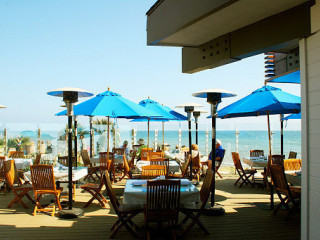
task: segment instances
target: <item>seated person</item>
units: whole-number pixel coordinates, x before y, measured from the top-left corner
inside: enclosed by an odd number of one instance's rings
[[[175,160],[176,158],[175,154],[171,153],[170,152],[170,145],[168,143],[164,143],[163,146],[164,158],[173,159]]]
[[[138,144],[140,144],[139,148],[137,150],[136,156],[138,159],[139,161],[141,158],[141,152],[143,148],[147,148],[147,146],[145,144],[144,139],[141,138],[138,140]]]
[[[215,144],[216,152],[216,156],[215,160],[216,162],[224,160],[223,159],[224,155],[224,151],[226,151],[222,148],[221,144],[221,140],[217,139],[216,140],[216,146]],[[208,160],[208,168],[211,169],[212,169],[212,152],[210,152]]]
[[[128,142],[126,139],[123,143],[123,145],[118,148],[124,148],[125,156],[126,154],[126,158],[128,161],[129,155],[129,151],[130,153],[128,146]]]
[[[192,158],[196,157],[199,153],[199,155],[200,159],[201,158],[198,145],[196,144],[192,144],[191,147]]]
[[[175,154],[180,152],[179,147],[179,145],[176,145],[174,151],[173,149],[172,153]]]

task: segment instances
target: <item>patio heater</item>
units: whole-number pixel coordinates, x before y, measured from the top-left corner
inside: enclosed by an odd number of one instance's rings
[[[178,108],[184,108],[184,109],[187,114],[188,122],[189,140],[189,156],[191,157],[190,166],[189,164],[190,176],[190,182],[192,179],[192,152],[191,147],[192,143],[191,126],[191,115],[194,110],[195,107],[203,107],[202,105],[195,103],[184,103],[186,104],[181,104],[175,107]]]
[[[211,105],[212,130],[212,162],[211,166],[213,171],[213,177],[214,181],[213,186],[211,190],[211,210],[213,210],[212,214],[215,215],[219,215],[224,214],[224,210],[223,208],[214,206],[215,204],[215,166],[216,150],[215,146],[216,138],[216,125],[217,109],[218,105],[221,101],[222,98],[235,96],[237,95],[229,91],[220,89],[207,89],[196,93],[192,94],[193,96],[202,98],[206,98],[208,103]]]
[[[198,118],[200,117],[201,113],[207,113],[207,111],[197,110],[199,109],[193,111],[193,115],[195,119],[196,136],[196,143],[198,146]]]
[[[58,89],[49,92],[46,94],[53,96],[59,97],[63,97],[63,101],[65,102],[67,108],[68,124],[68,186],[69,194],[68,209],[64,209],[59,211],[59,217],[64,218],[75,218],[83,215],[83,211],[80,209],[72,207],[73,200],[72,195],[73,188],[72,187],[72,124],[73,108],[73,104],[77,102],[79,97],[89,97],[94,95],[85,90],[77,88],[62,88]]]

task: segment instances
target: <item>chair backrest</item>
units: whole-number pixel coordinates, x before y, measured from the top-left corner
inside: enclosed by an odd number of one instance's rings
[[[109,171],[114,168],[114,164],[115,162],[114,157],[114,153],[110,152],[100,152],[99,155],[100,169],[103,171],[107,170]]]
[[[147,160],[158,159],[156,158],[161,158],[165,155],[161,152],[147,152]]]
[[[250,157],[255,157],[264,156],[264,151],[262,150],[250,150]]]
[[[283,155],[272,155],[272,163],[270,164],[276,164],[284,166],[284,160],[285,156]]]
[[[119,214],[119,208],[120,204],[117,198],[116,197],[114,190],[113,190],[109,175],[108,171],[104,171],[102,177],[103,180],[105,184],[106,188],[107,194],[109,197],[111,203],[114,209],[117,214],[118,216]]]
[[[36,156],[36,158],[34,162],[33,161],[33,165],[37,165],[40,164],[41,157],[41,153],[38,153]]]
[[[296,159],[297,155],[297,152],[291,151],[289,153],[288,159]]]
[[[11,151],[10,153],[9,151],[9,156],[7,157],[12,158],[24,158],[25,156],[24,157],[24,152],[22,151]]]
[[[284,167],[285,171],[299,170],[301,169],[302,163],[301,159],[285,159],[284,162]]]
[[[162,165],[148,165],[146,166],[142,166],[142,170],[141,177],[145,179],[151,179],[160,176],[165,176],[166,174],[166,166]]]
[[[4,166],[5,158],[6,160],[5,156],[0,156],[0,178],[5,178],[5,173]]]
[[[125,148],[113,148],[112,152],[115,154],[120,155],[124,155],[125,153]]]
[[[14,184],[16,184],[21,185],[22,183],[20,178],[19,178],[17,170],[15,164],[14,160],[9,160],[4,162],[4,172],[5,170],[6,179],[7,183],[12,190],[14,186]]]
[[[203,180],[203,184],[200,190],[200,199],[202,203],[201,208],[203,208],[205,207],[207,202],[210,195],[210,193],[214,183],[213,174],[213,170],[211,169],[207,169],[204,181]]]
[[[194,157],[192,159],[192,168],[195,169],[200,169],[200,153],[199,153]]]
[[[142,148],[141,151],[141,155],[140,156],[141,160],[148,160],[148,154],[149,152],[153,152],[153,148]]]
[[[179,211],[180,197],[180,187],[181,183],[180,180],[159,180],[153,181],[147,181],[147,199],[145,213],[145,217],[146,221],[173,221],[177,222],[178,218]]]
[[[69,157],[67,156],[58,156],[58,162],[62,165],[68,167],[69,165]],[[76,166],[76,157],[73,156],[72,159],[72,166]]]
[[[181,176],[184,177],[187,175],[189,165],[190,165],[191,158],[189,156],[186,161],[182,164],[181,169]]]
[[[129,168],[132,169],[134,168],[134,161],[136,156],[137,150],[136,150],[134,151],[133,151],[131,159],[128,163],[129,164]]]
[[[84,166],[91,167],[92,165],[90,159],[89,154],[87,150],[82,150],[80,154],[81,154],[81,156]]]
[[[31,175],[31,179],[34,191],[40,190],[55,191],[56,191],[56,187],[53,169],[53,165],[44,165],[40,164],[38,165],[31,165],[30,167]]]
[[[236,152],[232,152],[232,157],[234,164],[235,167],[237,171],[241,176],[244,172],[241,162],[240,158],[239,153]]]
[[[151,159],[150,161],[150,165],[158,165],[165,166],[166,168],[166,175],[168,174],[169,170],[169,159],[161,157],[162,158]]]
[[[271,164],[270,167],[270,172],[273,183],[276,190],[277,191],[284,194],[291,194],[290,191],[290,189],[288,185],[283,166],[276,164]]]

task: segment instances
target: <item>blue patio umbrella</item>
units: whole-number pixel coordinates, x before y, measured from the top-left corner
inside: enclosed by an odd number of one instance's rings
[[[112,92],[109,87],[108,90],[102,93],[101,93],[90,99],[74,106],[74,115],[95,116],[106,116],[108,119],[108,138],[108,144],[107,148],[109,153],[109,118],[121,118],[134,119],[142,117],[162,117],[159,114],[143,107],[123,97],[120,94]],[[57,116],[66,115],[66,110],[58,113]]]
[[[271,145],[270,138],[271,140],[270,130],[269,115],[280,114],[299,113],[301,108],[301,98],[297,96],[287,93],[278,88],[270,86],[265,86],[254,91],[249,95],[233,103],[218,111],[218,117],[223,119],[227,118],[242,117],[254,116],[267,115],[268,126],[269,146],[269,153],[271,156]],[[281,145],[283,146],[283,140]],[[283,133],[282,136],[283,139]]]
[[[284,120],[299,119],[301,119],[301,112],[297,114],[292,114],[281,119]]]
[[[139,102],[139,105],[144,107],[145,108],[154,112],[158,113],[162,117],[147,117],[149,118],[141,117],[142,118],[132,120],[132,122],[142,122],[147,121],[148,123],[148,148],[149,146],[149,122],[152,121],[158,121],[162,122],[163,142],[164,145],[164,122],[171,121],[183,121],[187,120],[187,117],[173,110],[166,106],[162,105],[159,103],[153,100],[148,97],[148,99],[143,100]]]
[[[296,71],[291,72],[287,74],[276,77],[274,77],[271,79],[266,81],[266,82],[270,83],[292,83],[299,84],[301,83],[300,76],[300,70],[296,70]]]

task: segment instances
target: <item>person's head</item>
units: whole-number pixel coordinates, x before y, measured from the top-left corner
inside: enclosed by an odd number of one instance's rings
[[[126,139],[123,143],[123,146],[126,147],[128,146],[128,141]]]
[[[221,145],[221,140],[220,139],[216,139],[216,148],[220,147]]]
[[[138,140],[138,144],[143,145],[145,144],[144,140],[145,139],[141,138]]]
[[[197,144],[192,144],[191,147],[192,150],[198,151],[198,149],[199,149]]]
[[[179,149],[179,145],[176,145],[175,148],[178,149]]]
[[[182,144],[181,148],[185,148],[187,146],[183,145]]]
[[[169,151],[170,147],[171,146],[167,143],[164,143],[163,146],[163,150],[165,151]]]
[[[80,135],[80,139],[83,139],[84,137],[84,135]]]

